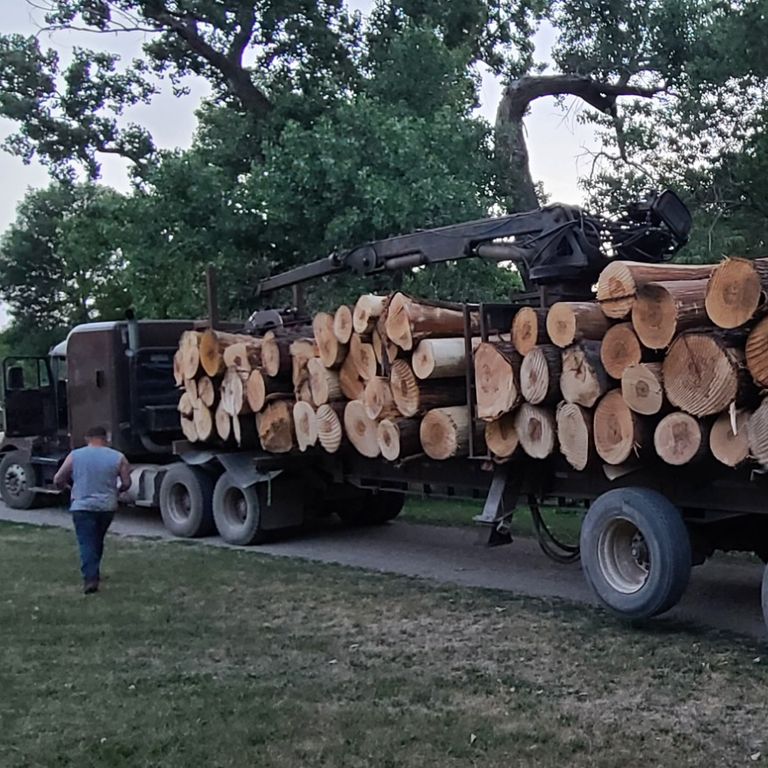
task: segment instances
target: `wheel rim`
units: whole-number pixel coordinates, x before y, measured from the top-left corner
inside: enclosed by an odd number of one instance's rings
[[[238,526],[244,525],[247,519],[248,513],[248,505],[244,494],[242,490],[236,487],[231,487],[225,493],[222,506],[225,517],[229,523]]]
[[[610,521],[599,537],[597,551],[599,565],[604,578],[613,589],[624,594],[633,594],[642,589],[648,580],[651,564],[649,551],[644,536],[638,527],[628,519],[619,517]]]
[[[190,494],[188,488],[181,483],[175,483],[170,490],[167,508],[170,515],[173,520],[178,523],[184,523],[188,521],[191,515],[192,504]]]
[[[6,468],[4,479],[4,485],[9,494],[14,497],[18,497],[27,490],[27,479],[26,472],[23,466],[19,464],[13,464]]]

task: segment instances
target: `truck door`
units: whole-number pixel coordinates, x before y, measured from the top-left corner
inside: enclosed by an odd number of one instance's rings
[[[3,360],[3,377],[5,412],[5,436],[31,436],[56,434],[57,429],[57,417],[55,383],[52,376],[48,359],[41,357],[14,357]]]

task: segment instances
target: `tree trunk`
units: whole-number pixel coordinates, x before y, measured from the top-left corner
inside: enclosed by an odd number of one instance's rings
[[[367,416],[372,419],[390,419],[400,415],[393,397],[390,382],[388,378],[384,377],[373,377],[366,385],[362,399],[364,404]]]
[[[768,317],[761,320],[753,329],[748,336],[745,347],[746,363],[750,373],[755,382],[761,387],[768,388]]]
[[[510,458],[516,454],[520,446],[520,442],[515,427],[515,413],[506,413],[497,420],[485,423],[485,441],[488,451],[496,458]]]
[[[759,259],[751,260],[740,258],[727,259],[716,266],[710,278],[706,293],[706,312],[714,324],[725,329],[737,328],[750,320],[765,303],[768,290],[768,259]]]
[[[316,412],[318,431],[318,441],[324,450],[329,453],[336,453],[344,442],[344,432],[341,421],[346,404],[339,402],[320,405]]]
[[[665,349],[680,331],[694,327],[707,324],[707,317],[704,305],[704,299],[707,288],[707,280],[683,281],[648,283],[638,290],[632,310],[632,323],[639,339],[649,349]]]
[[[377,432],[377,423],[366,415],[364,404],[359,400],[353,400],[346,403],[343,418],[344,430],[347,437],[355,449],[362,455],[369,458],[376,458],[380,453]]]
[[[553,344],[563,348],[567,347],[580,340],[600,340],[608,330],[610,323],[596,302],[557,302],[548,311],[546,325],[547,333]]]
[[[227,368],[224,358],[225,351],[234,344],[244,343],[249,344],[255,342],[254,338],[249,336],[229,333],[208,329],[200,336],[199,348],[200,364],[207,375],[213,377],[224,373]]]
[[[543,459],[552,454],[556,446],[556,425],[554,415],[549,409],[527,403],[523,403],[516,412],[514,424],[520,444],[527,455],[535,459]]]
[[[403,360],[397,360],[392,366],[390,374],[390,382],[393,398],[400,414],[406,417],[421,415],[431,408],[453,405],[462,405],[466,403],[466,389],[464,381],[457,379],[439,379],[423,382],[418,381],[407,362]]]
[[[315,315],[313,319],[313,331],[319,358],[326,368],[336,368],[342,363],[347,353],[347,345],[339,342],[334,331],[334,316],[322,312]]]
[[[595,341],[584,341],[563,351],[562,358],[562,371],[560,379],[560,388],[564,400],[589,408],[593,407],[597,401],[609,388],[609,379],[600,359],[600,343]]]
[[[560,349],[552,345],[542,345],[533,348],[523,359],[520,369],[520,387],[523,398],[531,404],[556,404],[560,399],[560,380],[562,369],[562,353]]]
[[[256,417],[256,424],[260,441],[263,449],[271,453],[286,453],[291,451],[294,446],[294,428],[292,414],[292,406],[289,400],[276,400],[266,405],[262,412],[258,413]]]
[[[413,353],[411,362],[414,373],[419,379],[446,378],[465,376],[467,364],[465,339],[463,337],[447,338],[425,339],[418,344]],[[480,343],[479,337],[471,340],[471,348],[475,350]]]
[[[374,330],[378,318],[384,310],[388,300],[388,296],[379,296],[372,294],[365,294],[360,296],[354,307],[353,314],[353,329],[355,333],[362,335],[369,334]]]
[[[649,264],[648,263],[616,260],[612,262],[600,272],[597,285],[597,298],[602,310],[606,316],[615,319],[626,318],[631,313],[638,290],[647,283],[662,281],[666,283],[671,281],[708,279],[715,265]]]
[[[183,391],[179,399],[177,409],[182,416],[191,417],[194,409],[194,402],[187,391]]]
[[[343,394],[340,383],[339,373],[326,367],[320,358],[313,358],[308,361],[307,365],[309,377],[309,382],[312,400],[316,406],[326,403],[333,400],[338,400],[343,398]]]
[[[224,350],[223,355],[224,369],[232,367],[236,368],[239,373],[247,377],[251,370],[261,367],[261,339],[254,338],[249,341],[242,341],[233,343]]]
[[[420,428],[420,418],[388,418],[378,422],[377,437],[381,454],[386,459],[392,461],[421,453],[421,446],[419,434]]]
[[[547,310],[540,308],[524,307],[515,314],[511,328],[511,340],[518,353],[525,356],[536,346],[549,343],[550,341],[546,330]]]
[[[213,435],[214,424],[211,410],[199,400],[193,411],[193,419],[198,441],[207,442]]]
[[[365,381],[368,381],[377,375],[377,363],[376,358],[372,344],[368,343],[359,334],[354,333],[351,338],[349,348],[348,357],[352,362],[359,377]]]
[[[748,425],[752,412],[745,409],[738,409],[733,414],[726,412],[719,415],[712,426],[709,437],[710,451],[717,461],[729,467],[735,468],[746,462],[749,457]]]
[[[629,408],[623,398],[620,390],[615,389],[608,392],[600,401],[595,409],[593,426],[595,449],[604,462],[611,465],[619,465],[636,456],[638,452],[650,445],[652,440],[647,423]]]
[[[583,471],[594,457],[593,420],[592,412],[581,406],[573,403],[561,402],[558,407],[556,413],[557,436],[561,452],[570,466],[579,471]]]
[[[639,363],[648,357],[650,353],[644,350],[631,323],[623,322],[610,327],[601,341],[600,354],[601,361],[608,375],[615,379],[620,380],[627,367]]]
[[[345,345],[349,343],[353,330],[353,320],[352,309],[346,305],[340,305],[337,309],[334,315],[334,322],[333,327],[334,333],[339,343]]]
[[[428,412],[421,421],[419,432],[420,441],[425,453],[431,458],[437,460],[445,460],[453,457],[467,455],[469,447],[469,437],[472,426],[469,416],[469,409],[464,406],[454,406],[433,409]]]
[[[293,419],[297,445],[300,451],[304,452],[309,448],[315,446],[318,440],[318,426],[317,417],[314,408],[308,403],[300,401],[294,404],[293,409]]]
[[[689,414],[679,411],[675,411],[666,415],[657,425],[654,434],[654,446],[656,453],[665,463],[675,466],[680,466],[696,462],[708,456],[709,428],[707,423],[697,419]]]
[[[404,294],[396,293],[388,305],[385,326],[386,336],[399,347],[407,351],[412,350],[417,342],[424,338],[433,337],[457,336],[464,334],[464,321],[463,312],[459,310],[417,302]],[[479,319],[477,313],[472,313],[471,332],[477,332]]]
[[[642,415],[653,415],[659,413],[665,405],[665,397],[663,384],[662,363],[650,362],[632,365],[627,367],[622,375],[621,384],[622,396],[631,410]]]
[[[179,346],[181,353],[181,368],[184,379],[191,379],[196,377],[200,368],[200,353],[199,346],[202,333],[195,331],[184,331],[180,337]]]
[[[495,420],[505,413],[512,411],[520,401],[520,371],[522,359],[510,342],[484,342],[478,345],[474,355],[474,365],[477,412],[478,418],[488,421]]]

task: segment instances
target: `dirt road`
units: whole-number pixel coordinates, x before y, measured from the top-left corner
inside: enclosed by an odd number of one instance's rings
[[[248,549],[255,554],[294,557],[401,574],[461,585],[505,590],[530,596],[563,598],[571,601],[589,603],[593,601],[578,565],[564,566],[553,563],[542,554],[534,540],[518,539],[509,546],[488,549],[484,544],[486,531],[472,528],[448,528],[396,522],[377,529],[351,529],[331,524],[316,527],[292,538]],[[663,618],[654,621],[654,625],[689,623],[693,627],[712,627],[757,637],[766,636],[760,609],[761,565],[747,560],[721,557],[694,569],[690,586],[681,603]],[[137,510],[120,512],[111,531],[118,535],[160,538],[175,541],[163,527],[157,513]],[[71,519],[62,509],[11,510],[0,503],[0,520],[71,528]],[[220,538],[201,539],[202,544],[227,547]]]

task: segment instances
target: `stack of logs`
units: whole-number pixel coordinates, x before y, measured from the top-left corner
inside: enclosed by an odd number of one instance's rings
[[[559,302],[548,309],[522,308],[515,313],[511,328],[495,328],[486,342],[479,339],[478,316],[469,314],[470,339],[465,339],[465,316],[462,307],[416,300],[403,294],[361,296],[355,305],[315,315],[312,325],[281,328],[259,337],[209,330],[184,333],[174,363],[182,428],[187,440],[254,447],[277,453],[317,448],[334,454],[346,442],[363,455],[394,461],[421,454],[440,460],[468,454],[471,434],[475,450],[503,461],[522,454],[541,460],[558,451],[576,471],[596,463],[629,467],[652,456],[677,467],[711,458],[733,468],[753,459],[768,467],[768,397],[761,402],[761,390],[768,387],[768,259],[729,259],[717,265],[675,265],[613,261],[599,276],[595,301]],[[467,407],[467,365],[473,366],[474,402]]]

